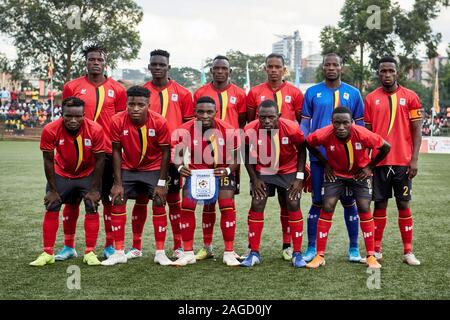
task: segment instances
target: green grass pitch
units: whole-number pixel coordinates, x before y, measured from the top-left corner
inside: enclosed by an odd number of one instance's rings
[[[384,258],[379,289],[368,289],[367,282],[374,284],[364,265],[347,263],[346,256],[348,241],[341,207],[336,211],[327,249],[327,265],[317,270],[295,269],[289,263],[281,259],[281,229],[276,198],[269,199],[261,246],[262,264],[250,269],[226,267],[222,262],[223,245],[220,229],[218,211],[214,237],[214,243],[217,260],[201,261],[194,265],[180,268],[159,266],[153,263],[154,240],[150,213],[145,227],[143,243],[144,257],[125,264],[112,267],[90,267],[83,265],[81,257],[36,269],[28,265],[41,251],[42,242],[41,237],[45,180],[42,157],[37,142],[0,142],[0,177],[1,181],[0,214],[0,258],[2,270],[0,280],[0,299],[256,299],[420,299],[450,299],[450,293],[450,215],[450,155],[421,155],[419,163],[419,176],[414,180],[412,209],[414,220],[414,251],[423,264],[418,267],[409,267],[401,262],[402,248],[397,222],[397,213],[393,201],[389,205],[387,226],[384,239]],[[249,208],[248,179],[244,171],[241,195],[237,197],[237,213],[236,250],[239,254],[245,252],[247,241],[247,213]],[[67,289],[68,269],[71,265],[79,265],[81,272],[81,289]],[[81,213],[77,229],[77,250],[82,257],[84,247],[83,217]],[[196,250],[201,246],[200,213],[197,209]],[[301,206],[306,219],[310,203],[310,194],[305,194],[302,199]],[[96,252],[101,253],[104,237],[102,221]],[[63,243],[62,225],[60,225],[55,250],[61,249]],[[131,220],[128,216],[126,239],[127,248],[131,243]],[[172,238],[169,226],[167,248],[172,246]],[[360,235],[361,254],[365,246]],[[306,231],[302,247],[306,247]]]

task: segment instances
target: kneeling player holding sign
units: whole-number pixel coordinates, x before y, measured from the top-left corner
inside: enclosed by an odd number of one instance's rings
[[[223,262],[229,266],[237,266],[241,263],[236,259],[238,255],[234,252],[234,240],[236,225],[236,213],[234,199],[235,184],[234,173],[238,166],[237,156],[240,142],[237,130],[225,122],[216,118],[216,105],[214,100],[210,97],[205,96],[198,99],[194,109],[195,119],[188,121],[172,134],[172,143],[175,149],[174,163],[182,176],[187,178],[183,188],[183,194],[180,226],[184,248],[184,255],[174,262],[174,265],[181,266],[196,263],[196,259],[193,250],[193,243],[195,227],[195,210],[197,201],[206,199],[205,204],[215,202],[218,195],[218,202],[221,213],[221,219],[220,223],[225,246]],[[190,164],[184,164],[183,156],[185,151],[190,152]]]
[[[113,147],[114,184],[111,191],[112,211],[111,220],[115,243],[115,253],[101,264],[108,266],[127,262],[127,257],[124,251],[124,241],[126,217],[126,205],[127,199],[140,199],[142,203],[147,203],[149,198],[153,198],[153,221],[156,251],[154,261],[162,265],[169,265],[173,262],[165,255],[164,246],[166,235],[167,217],[164,205],[165,205],[167,191],[166,184],[168,165],[170,158],[170,138],[166,120],[160,115],[148,109],[150,91],[143,87],[136,86],[128,89],[127,110],[115,115],[112,120],[111,131],[111,139]]]
[[[34,261],[29,264],[35,266],[42,266],[55,262],[54,248],[59,222],[59,214],[62,204],[79,204],[80,200],[84,198],[86,213],[84,225],[85,229],[86,249],[83,261],[89,265],[99,265],[100,263],[94,251],[97,240],[99,228],[99,216],[97,212],[97,207],[100,200],[100,183],[104,167],[105,145],[105,138],[102,127],[98,124],[90,120],[84,118],[84,102],[76,97],[67,97],[62,103],[62,118],[47,125],[42,132],[40,147],[43,153],[45,174],[47,179],[46,195],[44,199],[46,208],[43,225],[43,232],[44,252]],[[56,155],[53,154],[56,148]]]
[[[322,190],[324,200],[317,228],[317,254],[312,261],[307,264],[307,268],[317,268],[325,263],[324,255],[329,232],[332,222],[332,218],[337,202],[347,189],[356,200],[360,222],[361,229],[363,233],[366,249],[368,268],[382,268],[374,256],[374,223],[372,214],[370,210],[370,203],[372,196],[372,170],[376,164],[385,158],[390,150],[390,145],[380,136],[361,126],[352,125],[352,113],[347,107],[337,107],[332,114],[332,124],[316,131],[307,137],[307,146],[309,150],[324,166],[324,186]],[[370,161],[369,154],[369,149],[377,149],[379,152],[375,158]],[[318,150],[317,146],[324,146],[328,162]]]

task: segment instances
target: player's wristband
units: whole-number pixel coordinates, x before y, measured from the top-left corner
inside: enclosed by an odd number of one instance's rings
[[[231,171],[232,170],[228,167],[224,169],[227,171],[227,175],[230,175]]]
[[[180,165],[177,169],[178,172],[180,172],[184,165]]]
[[[166,184],[166,180],[159,179],[157,185],[157,186],[164,187]]]
[[[296,175],[296,179],[298,179],[303,180],[304,178],[304,173],[302,172],[297,172]]]

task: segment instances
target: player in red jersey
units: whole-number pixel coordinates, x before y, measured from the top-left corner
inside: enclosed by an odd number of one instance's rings
[[[54,248],[59,222],[59,212],[62,204],[77,203],[83,198],[86,210],[84,227],[85,227],[86,248],[83,261],[89,265],[99,265],[100,263],[94,251],[98,235],[99,225],[99,216],[97,212],[97,206],[100,199],[100,189],[101,177],[104,169],[105,139],[101,126],[84,117],[84,102],[76,97],[70,97],[63,100],[62,105],[62,118],[46,125],[42,133],[40,147],[43,153],[45,174],[47,179],[46,195],[44,201],[46,208],[43,224],[43,234],[44,252],[34,261],[29,264],[35,267],[55,263]]]
[[[216,117],[226,122],[237,129],[244,127],[246,120],[246,98],[245,91],[231,82],[229,78],[232,71],[230,67],[229,59],[225,56],[218,56],[214,57],[210,71],[212,75],[213,81],[199,88],[194,94],[194,104],[201,96],[208,96],[214,99],[217,109]],[[216,219],[215,203],[211,203],[203,206],[202,220],[203,242],[203,246],[196,255],[196,260],[203,260],[214,256],[212,246],[213,232]],[[235,174],[236,188],[235,195],[239,194],[240,186],[240,166]]]
[[[369,268],[382,268],[374,256],[374,223],[372,214],[370,210],[370,205],[372,194],[371,182],[372,170],[390,152],[390,145],[379,135],[371,132],[362,126],[352,125],[352,112],[347,107],[336,107],[332,114],[332,124],[317,130],[307,137],[307,144],[310,151],[324,166],[323,204],[317,228],[317,254],[312,261],[307,264],[306,268],[317,268],[325,263],[324,257],[328,235],[332,222],[332,218],[337,203],[346,190],[350,191],[356,200],[361,227],[366,247],[366,262]],[[369,149],[376,150],[377,156],[371,160],[369,156]],[[324,146],[328,161],[316,147]]]
[[[105,166],[102,181],[102,199],[104,224],[106,239],[103,254],[106,258],[114,252],[113,243],[113,235],[111,227],[111,204],[109,200],[109,195],[113,182],[112,155],[112,146],[110,138],[110,125],[113,115],[126,109],[126,94],[125,89],[122,85],[110,78],[104,75],[104,71],[106,64],[106,53],[104,49],[98,46],[89,46],[84,51],[84,55],[86,62],[87,75],[81,77],[68,82],[64,85],[63,92],[63,98],[71,96],[77,97],[85,102],[85,112],[86,118],[94,121],[101,125],[105,133],[106,145]],[[74,249],[75,245],[75,233],[76,225],[79,213],[79,204],[68,204],[64,207],[63,214],[64,242],[64,248],[55,256],[56,260],[65,260],[71,258],[75,253]]]
[[[127,110],[118,114],[113,117],[111,127],[111,138],[113,145],[114,184],[111,191],[112,211],[112,224],[115,241],[115,253],[106,260],[102,261],[102,265],[110,266],[119,263],[127,263],[127,257],[124,251],[125,226],[126,222],[126,205],[127,199],[142,199],[142,202],[148,202],[152,197],[153,222],[156,251],[154,261],[162,265],[169,265],[173,262],[167,258],[164,249],[166,235],[167,219],[165,204],[167,191],[166,184],[168,166],[170,159],[170,137],[166,120],[160,115],[148,109],[150,94],[148,89],[135,85],[127,90],[128,99],[127,104]]]
[[[382,238],[386,223],[386,216],[388,200],[392,195],[393,188],[399,215],[398,222],[403,244],[404,253],[403,261],[409,265],[421,265],[419,261],[412,252],[413,224],[410,207],[412,180],[416,175],[418,170],[418,159],[421,142],[421,127],[422,121],[420,100],[416,93],[398,84],[397,79],[397,61],[391,57],[381,58],[378,64],[378,75],[382,86],[372,92],[366,97],[365,108],[365,122],[367,128],[380,135],[392,145],[392,151],[374,170],[374,193],[375,209],[374,213],[375,223],[375,255],[378,259],[382,259]]]
[[[192,94],[184,87],[169,78],[169,73],[170,67],[169,60],[170,54],[164,50],[155,50],[150,53],[150,61],[148,68],[152,75],[152,80],[143,85],[151,92],[150,101],[150,110],[154,111],[162,115],[167,121],[170,134],[184,123],[194,117]],[[173,253],[174,257],[179,258],[182,253],[181,233],[179,225],[181,212],[180,199],[180,194],[181,178],[179,173],[171,162],[169,166],[168,188],[167,203],[169,207],[169,216],[171,224],[174,242],[173,245]],[[145,206],[140,205],[138,201],[133,210],[133,233],[137,240],[133,242],[133,247],[129,252],[128,257],[132,258],[140,255],[141,242],[139,234],[141,233],[147,214]]]
[[[278,106],[278,110],[282,117],[294,121],[301,122],[301,114],[304,97],[302,92],[293,85],[283,79],[286,69],[283,55],[272,53],[266,57],[265,64],[265,70],[267,74],[267,81],[252,88],[247,95],[247,122],[253,121],[257,116],[257,107],[262,101],[270,99],[276,102]],[[280,205],[280,221],[282,226],[283,240],[283,259],[288,260],[292,259],[291,237],[289,232],[288,215],[287,205],[284,198],[279,195],[278,197]]]
[[[303,267],[307,264],[302,257],[301,248],[303,232],[303,219],[300,207],[300,200],[303,184],[306,155],[304,143],[304,137],[297,122],[282,118],[278,110],[277,104],[272,100],[265,100],[258,106],[258,118],[245,126],[245,165],[250,177],[252,194],[252,201],[248,216],[248,238],[250,246],[250,252],[240,266],[249,267],[260,263],[261,259],[259,251],[260,241],[264,223],[264,211],[268,197],[274,196],[277,190],[278,199],[282,198],[285,205],[286,203],[289,218],[288,223],[291,232],[293,244],[292,263],[297,268]]]
[[[196,263],[196,258],[193,251],[193,243],[195,228],[195,209],[198,201],[192,196],[193,192],[190,180],[197,181],[192,176],[198,169],[213,169],[215,179],[218,179],[218,202],[221,213],[221,219],[220,223],[224,241],[224,251],[223,262],[229,266],[236,266],[240,264],[234,251],[234,241],[236,225],[236,212],[234,198],[235,183],[234,174],[238,166],[238,155],[240,142],[239,137],[239,131],[224,121],[216,118],[216,108],[215,101],[210,97],[201,97],[196,101],[195,112],[196,118],[186,123],[172,135],[172,142],[175,152],[174,162],[182,176],[187,178],[183,188],[183,197],[180,224],[185,254],[173,263],[179,266]],[[190,154],[190,163],[185,165],[183,156],[187,149]],[[210,185],[210,182],[204,182],[202,186]]]

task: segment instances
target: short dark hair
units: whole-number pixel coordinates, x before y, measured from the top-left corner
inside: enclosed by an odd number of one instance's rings
[[[333,56],[338,58],[340,62],[341,66],[342,64],[342,57],[336,53],[335,52],[331,52],[329,53],[328,53],[324,55],[322,63],[324,63],[326,58],[331,57]]]
[[[267,64],[268,59],[273,58],[277,58],[282,60],[283,67],[285,64],[284,56],[280,54],[274,53],[272,53],[270,54],[266,57],[265,62]]]
[[[142,97],[149,98],[151,93],[150,92],[148,89],[142,86],[131,86],[127,91],[127,97]]]
[[[167,58],[169,61],[170,53],[168,51],[160,49],[157,49],[150,52],[150,57],[157,56],[163,56]]]
[[[334,117],[335,114],[344,114],[346,113],[350,115],[350,118],[352,118],[352,113],[350,109],[346,107],[342,106],[339,106],[335,108],[332,113],[332,117]]]
[[[72,96],[65,98],[62,102],[62,107],[63,109],[66,107],[83,107],[83,109],[85,105],[84,101],[76,97]]]
[[[229,62],[229,60],[226,56],[222,55],[218,55],[213,59],[213,63],[215,60],[225,60]]]
[[[377,64],[377,69],[379,69],[379,67],[381,64],[382,63],[394,63],[397,68],[397,62],[395,58],[391,56],[385,56],[380,59],[379,60]]]
[[[203,103],[210,103],[214,105],[215,106],[216,104],[214,99],[209,96],[203,96],[201,97],[197,100],[196,105]]]
[[[106,49],[105,49],[99,45],[95,44],[94,45],[90,45],[85,48],[84,47],[83,54],[84,58],[87,59],[88,54],[92,52],[99,52],[105,56],[106,58]]]
[[[265,100],[261,102],[258,106],[258,110],[260,110],[262,108],[275,108],[277,113],[278,113],[278,104],[273,100],[268,99],[270,100]]]

